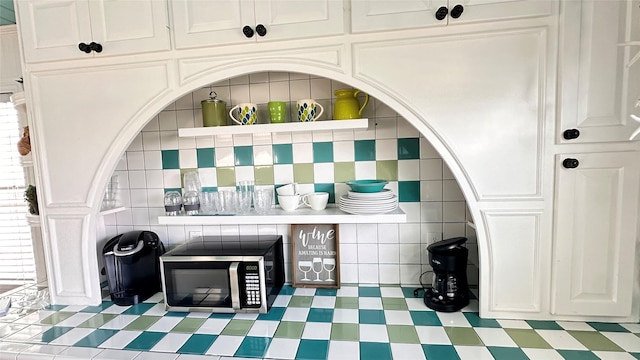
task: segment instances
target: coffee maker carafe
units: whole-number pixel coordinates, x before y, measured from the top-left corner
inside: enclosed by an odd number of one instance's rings
[[[468,254],[468,249],[462,246],[468,239],[464,237],[457,237],[440,241],[432,244],[427,247],[429,255],[429,261],[434,273],[432,288],[425,291],[424,300],[426,306],[434,310],[444,312],[454,312],[459,310],[469,304],[469,291],[466,273],[466,269]]]

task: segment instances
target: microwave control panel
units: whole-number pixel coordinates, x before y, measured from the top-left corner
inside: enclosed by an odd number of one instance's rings
[[[261,308],[260,284],[260,280],[258,266],[258,262],[243,263],[244,276],[245,290],[245,306],[250,307]]]

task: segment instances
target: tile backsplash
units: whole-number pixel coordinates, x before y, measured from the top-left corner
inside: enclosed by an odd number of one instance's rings
[[[393,110],[372,97],[362,115],[376,125],[364,130],[347,130],[227,135],[200,137],[178,137],[178,128],[202,127],[201,101],[208,98],[211,91],[215,91],[217,98],[225,101],[228,109],[242,101],[258,104],[258,123],[268,123],[267,102],[284,101],[288,103],[287,121],[295,121],[295,104],[298,99],[313,98],[325,108],[319,121],[332,119],[334,91],[349,86],[329,79],[296,73],[264,72],[237,77],[185,94],[154,117],[131,143],[114,172],[119,178],[119,205],[126,207],[126,211],[104,216],[107,237],[99,241],[99,247],[110,237],[135,229],[153,230],[168,248],[181,244],[195,234],[221,235],[282,234],[285,240],[285,258],[289,259],[289,225],[274,225],[166,226],[158,224],[157,217],[164,214],[163,199],[165,191],[182,188],[181,174],[197,169],[203,188],[210,191],[234,187],[239,180],[254,180],[257,187],[272,189],[282,184],[297,182],[302,192],[325,191],[331,194],[330,203],[349,189],[345,182],[354,179],[384,179],[389,181],[387,187],[399,195],[400,206],[407,215],[407,224],[340,224],[341,280],[345,283],[368,283],[414,285],[419,283],[420,273],[430,270],[426,246],[434,241],[457,236],[468,236],[470,284],[477,284],[478,259],[475,232],[465,224],[469,216],[465,200],[456,181],[438,153],[415,128]],[[430,283],[430,276],[423,276],[423,282]]]

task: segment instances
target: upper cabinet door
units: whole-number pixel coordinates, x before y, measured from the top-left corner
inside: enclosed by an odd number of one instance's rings
[[[243,42],[254,41],[256,36],[247,37],[243,32],[243,27],[249,26],[253,32],[255,28],[254,4],[252,0],[172,0],[171,4],[173,19],[173,26],[175,41],[175,47],[179,49],[184,48],[218,45]]]
[[[172,0],[173,22],[176,49],[222,45],[234,43],[276,40],[319,36],[343,33],[343,2],[332,0],[280,0],[276,1],[262,0],[257,1],[249,0]]]
[[[413,0],[391,1],[367,0],[354,0],[351,2],[352,8],[352,31],[356,33],[370,31],[391,30],[415,28],[431,26],[443,26],[451,24],[512,19],[527,17],[542,16],[551,14],[554,1],[548,0]]]
[[[105,56],[166,50],[170,50],[170,38],[168,24],[167,4],[163,1],[151,0],[89,0],[91,19],[92,41],[102,44],[104,50],[96,55]]]
[[[22,34],[25,60],[31,62],[79,59],[97,55],[108,56],[170,49],[169,31],[167,27],[168,20],[166,4],[161,1],[151,0],[121,0],[117,1],[95,0],[22,0],[16,2],[18,9],[18,20]],[[81,51],[80,44],[90,44],[94,42],[102,46],[101,52],[91,50]]]
[[[638,50],[637,46],[620,46],[623,42],[640,40],[640,11],[636,1],[613,1],[583,0],[582,2],[570,1],[563,2],[563,10],[564,36],[560,45],[562,79],[559,90],[560,118],[557,134],[558,142],[567,143],[606,142],[628,141],[630,136],[639,124],[631,120],[629,115],[634,113],[634,105],[640,94],[640,62],[628,68],[628,63]],[[565,132],[570,136],[572,130],[578,130],[579,134],[573,131],[573,135],[566,139]]]
[[[83,42],[90,43],[92,39],[88,1],[62,0],[25,0],[16,2],[19,27],[22,34],[22,41],[25,60],[29,62],[64,59],[71,59],[83,56],[90,56],[79,50],[78,45]]]

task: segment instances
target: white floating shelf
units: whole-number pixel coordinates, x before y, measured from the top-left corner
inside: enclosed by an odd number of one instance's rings
[[[103,216],[120,212],[126,210],[126,208],[124,207],[116,207],[114,208],[100,211],[99,215]]]
[[[191,128],[182,128],[178,129],[178,137],[193,137],[219,135],[242,134],[265,133],[292,132],[312,131],[333,130],[364,129],[369,128],[369,119],[336,120],[330,120],[310,122],[295,122],[268,124],[237,125]]]
[[[267,214],[263,215],[259,215],[253,212],[246,215],[213,215],[209,216],[205,215],[187,216],[158,216],[158,222],[162,225],[224,225],[247,224],[338,224],[361,223],[404,223],[407,221],[405,213],[399,208],[394,211],[383,214],[359,215],[354,215],[343,212],[336,207],[328,207],[324,210],[320,211],[316,211],[308,208],[300,209],[293,211],[284,211],[279,207],[275,207]]]

